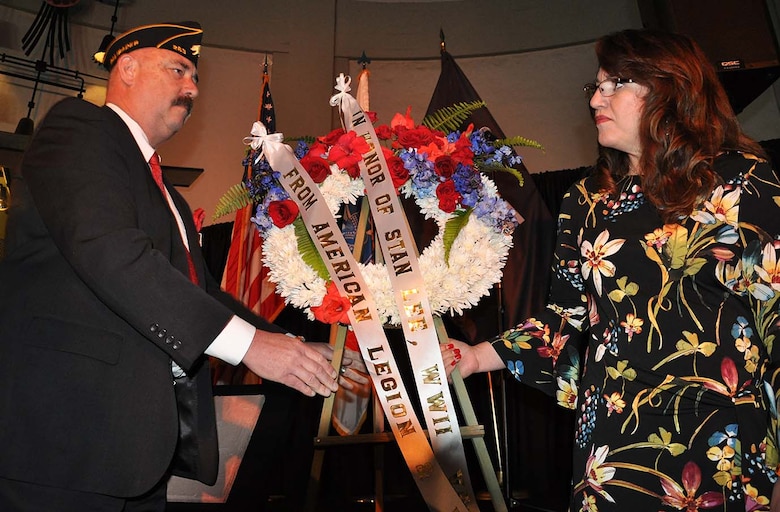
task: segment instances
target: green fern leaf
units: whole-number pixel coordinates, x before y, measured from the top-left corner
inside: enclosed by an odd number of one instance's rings
[[[293,222],[296,237],[298,250],[304,262],[317,272],[318,275],[327,282],[330,280],[329,273],[307,230],[301,217],[299,217]]]
[[[446,132],[452,132],[461,129],[462,125],[474,111],[486,106],[485,101],[479,100],[478,101],[457,103],[451,106],[445,107],[424,118],[421,124],[433,130],[438,130]]]
[[[218,201],[212,219],[215,220],[223,216],[234,212],[250,204],[251,200],[249,192],[244,182],[233,185]]]
[[[529,147],[540,150],[544,152],[544,147],[537,141],[525,138],[526,137],[514,136],[516,137],[502,139],[494,141],[492,144],[494,147],[509,146],[518,146]]]
[[[480,163],[479,166],[479,171],[484,173],[485,172],[506,172],[513,175],[517,180],[520,186],[523,186],[524,182],[524,177],[521,172],[516,169],[502,165],[494,163],[490,164]]]
[[[302,135],[304,136],[283,137],[283,143],[288,144],[291,142],[304,141],[309,147],[316,142],[316,137],[308,135]]]
[[[458,235],[468,222],[471,212],[474,210],[470,208],[466,210],[459,210],[454,212],[454,216],[447,221],[444,228],[443,238],[444,256],[445,264],[448,264],[449,256],[452,246]]]

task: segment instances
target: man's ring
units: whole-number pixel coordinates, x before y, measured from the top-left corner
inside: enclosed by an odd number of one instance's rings
[[[347,367],[343,366],[341,366],[340,370],[340,374],[345,374],[347,370]]]

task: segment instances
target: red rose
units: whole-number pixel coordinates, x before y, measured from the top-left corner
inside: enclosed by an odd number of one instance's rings
[[[453,213],[461,199],[460,194],[455,190],[455,186],[453,180],[447,180],[437,186],[436,193],[439,200],[439,208],[446,213]]]
[[[317,320],[329,324],[339,323],[344,324],[349,324],[349,320],[348,313],[351,307],[349,299],[340,295],[334,283],[330,281],[327,287],[327,291],[320,306],[312,306],[311,310]]]
[[[409,179],[409,172],[404,166],[403,160],[399,157],[394,155],[392,151],[383,147],[383,152],[388,165],[389,172],[394,186],[397,189]]]
[[[435,134],[428,128],[423,126],[419,126],[413,129],[401,130],[397,130],[398,143],[405,148],[418,148],[429,144],[435,141]]]
[[[393,131],[387,124],[376,127],[375,131],[377,136],[380,140],[387,140],[391,139],[393,135]]]
[[[365,113],[372,124],[376,122],[378,118],[378,116],[376,112],[372,111],[365,111]]]
[[[437,157],[434,163],[434,168],[437,174],[445,178],[446,179],[451,178],[455,171],[456,165],[455,161],[451,157],[447,155],[444,155]]]
[[[335,129],[325,136],[316,138],[318,141],[327,146],[331,146],[336,143],[337,140],[346,132],[341,128]]]
[[[330,170],[328,162],[324,159],[318,156],[314,156],[310,151],[299,161],[309,174],[315,183],[322,183],[330,174]]]
[[[272,201],[268,207],[268,213],[274,225],[280,228],[282,228],[294,222],[299,213],[299,209],[296,203],[290,199],[279,201]]]

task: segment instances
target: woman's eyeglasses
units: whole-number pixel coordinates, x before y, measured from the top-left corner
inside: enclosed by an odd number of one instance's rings
[[[609,97],[614,95],[618,89],[627,83],[633,83],[633,80],[629,78],[616,77],[609,77],[599,82],[588,83],[583,86],[583,90],[588,100],[590,100],[598,89],[603,97]]]

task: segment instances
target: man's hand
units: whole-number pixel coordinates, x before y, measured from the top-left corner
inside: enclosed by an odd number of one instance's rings
[[[346,348],[345,347],[341,363],[340,374],[338,384],[348,390],[352,390],[358,387],[366,385],[369,381],[367,374],[367,370],[360,353]],[[332,346],[327,343],[310,343],[306,344],[316,350],[329,361],[332,361],[334,350]]]
[[[338,373],[318,351],[297,339],[283,334],[257,330],[248,351],[242,361],[249,369],[261,377],[284,384],[308,396],[319,394],[327,397],[338,389],[337,379]]]

